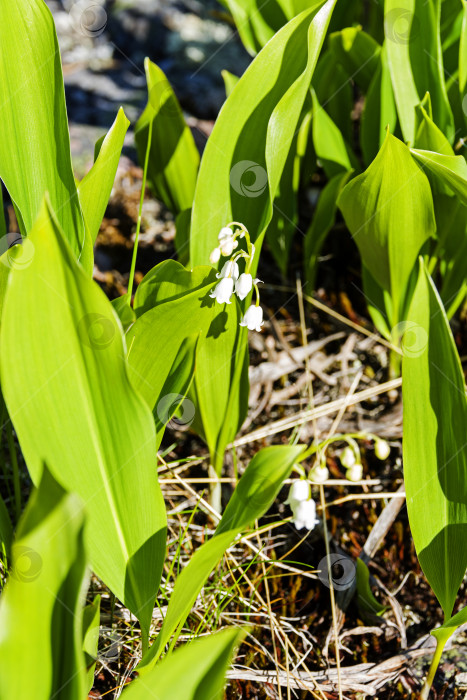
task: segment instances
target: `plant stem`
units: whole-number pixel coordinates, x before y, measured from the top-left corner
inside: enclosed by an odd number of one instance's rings
[[[139,237],[141,227],[143,206],[146,187],[148,165],[152,139],[152,134],[153,122],[150,121],[148,129],[148,138],[145,159],[140,199],[137,224],[130,273],[128,285],[127,299],[130,306],[134,281],[137,254]]]
[[[431,687],[438,668],[443,651],[446,644],[453,631],[452,628],[450,631],[446,630],[447,634],[442,636],[440,635],[436,637],[437,643],[428,674],[421,691],[420,696],[420,700],[428,700]]]

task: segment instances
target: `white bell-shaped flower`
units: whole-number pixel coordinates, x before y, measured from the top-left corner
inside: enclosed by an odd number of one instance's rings
[[[232,277],[223,277],[220,281],[212,291],[210,294],[210,297],[216,299],[217,302],[221,304],[225,303],[230,304],[230,297],[232,296],[234,287],[234,281]]]
[[[363,468],[361,463],[356,463],[346,470],[346,478],[353,482],[357,482],[362,480],[363,472]]]
[[[310,497],[310,485],[308,481],[303,479],[298,479],[293,481],[289,490],[288,499],[284,502],[287,504],[292,505],[292,503],[297,503],[308,500]]]
[[[232,277],[234,281],[238,280],[239,276],[239,267],[237,263],[229,260],[223,265],[222,270],[218,273],[216,275],[217,278],[223,278]]]
[[[263,324],[263,309],[259,306],[251,305],[247,310],[241,322],[240,321],[240,326],[246,326],[250,330],[255,330],[259,332]]]
[[[219,245],[220,250],[223,256],[228,257],[230,256],[238,245],[238,241],[234,239],[234,235],[232,231],[229,227],[223,227],[218,235]]]
[[[382,460],[386,460],[390,453],[391,449],[389,444],[385,440],[379,439],[375,443],[375,453],[378,459]]]
[[[316,505],[313,499],[296,502],[290,505],[293,513],[293,520],[295,527],[299,530],[305,528],[308,530],[312,530],[317,523],[319,522],[316,517]]]
[[[221,256],[221,252],[219,247],[217,247],[211,252],[209,260],[211,264],[215,264],[219,261]]]
[[[343,466],[348,469],[352,468],[356,464],[357,460],[356,457],[355,452],[350,446],[346,446],[343,450],[340,455],[340,460]]]
[[[242,273],[237,280],[235,286],[235,292],[238,297],[241,300],[245,299],[250,292],[253,286],[253,279],[251,274],[247,273]]]

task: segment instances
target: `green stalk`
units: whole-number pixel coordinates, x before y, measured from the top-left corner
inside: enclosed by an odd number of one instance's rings
[[[444,630],[445,634],[437,634],[436,636],[437,644],[426,680],[423,685],[420,695],[420,700],[428,700],[429,695],[432,684],[437,671],[444,648],[447,642],[454,630],[451,627],[450,629]],[[436,631],[441,633],[441,629]]]
[[[144,164],[142,185],[140,199],[137,223],[130,273],[128,285],[127,299],[130,306],[134,281],[138,245],[142,219],[142,212],[146,187],[147,176],[149,157],[151,147],[153,122],[150,121],[148,129],[148,138]]]

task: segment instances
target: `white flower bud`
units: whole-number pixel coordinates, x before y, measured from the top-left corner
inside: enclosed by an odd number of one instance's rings
[[[238,245],[238,242],[231,237],[225,238],[220,241],[219,245],[221,252],[224,257],[229,257],[233,252]]]
[[[379,439],[375,442],[375,453],[378,459],[382,460],[386,460],[390,453],[390,445],[385,440]]]
[[[329,471],[327,467],[319,465],[314,467],[311,471],[309,475],[311,480],[316,483],[322,483],[326,481],[329,477]]]
[[[346,470],[346,478],[353,482],[361,481],[363,474],[363,469],[362,464],[356,463]]]
[[[340,460],[342,464],[345,468],[349,469],[355,465],[357,461],[356,455],[354,450],[350,446],[346,446],[343,450],[340,455]]]
[[[263,309],[259,306],[251,305],[247,310],[241,322],[240,321],[240,326],[246,326],[250,330],[255,330],[259,332],[263,324]]]
[[[210,294],[210,297],[216,299],[218,303],[222,304],[225,303],[230,304],[230,297],[232,296],[234,284],[234,281],[232,277],[223,277]]]
[[[221,252],[219,247],[217,247],[211,252],[209,260],[211,264],[215,264],[219,261],[221,256]]]

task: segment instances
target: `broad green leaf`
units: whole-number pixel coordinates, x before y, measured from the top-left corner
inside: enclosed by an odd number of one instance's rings
[[[76,258],[80,255],[85,239],[85,230],[71,164],[70,146],[60,54],[52,16],[43,0],[17,0],[0,3],[0,120],[3,135],[0,140],[0,176],[21,214],[26,232],[30,231],[37,217],[44,194],[48,192],[52,206]]]
[[[162,70],[148,59],[145,59],[145,67],[148,90],[148,103],[135,128],[135,139],[140,162],[144,163],[148,141],[149,127],[152,122],[152,134],[148,165],[148,180],[155,195],[176,215],[192,206],[199,163],[199,154],[190,130],[185,122],[181,108],[168,80]]]
[[[175,584],[163,625],[155,642],[144,657],[138,669],[153,665],[174,633],[184,622],[209,574],[216,566],[239,532],[249,526],[266,512],[274,500],[284,479],[288,477],[295,462],[303,450],[303,446],[273,446],[262,450],[254,456],[240,480],[213,537],[200,547],[191,558],[189,564],[181,572]]]
[[[448,619],[451,615],[457,593],[467,567],[467,505],[465,497],[465,485],[467,473],[467,447],[465,439],[465,428],[467,420],[467,404],[463,374],[453,337],[441,302],[432,282],[422,265],[407,321],[403,363],[404,439],[403,443],[404,473],[409,521],[420,564]]]
[[[464,113],[467,121],[467,0],[462,0],[463,14],[462,26],[459,49],[459,81],[460,97]]]
[[[294,447],[274,446],[264,448],[254,456],[238,483],[236,488],[230,499],[220,522],[216,530],[216,537],[229,530],[241,531],[259,517],[258,512],[265,511],[275,499],[279,492],[283,482],[290,474],[293,465],[305,448],[302,444]]]
[[[33,698],[37,700],[83,700],[86,694],[86,666],[82,646],[82,607],[85,591],[86,558],[83,541],[83,513],[81,503],[75,495],[66,493],[45,468],[42,473],[39,489],[33,493],[19,524],[12,550],[12,564],[9,578],[0,600],[0,697],[5,698]]]
[[[411,153],[422,166],[430,171],[453,191],[459,198],[462,203],[467,206],[467,162],[463,156],[446,155],[418,149],[411,149]]]
[[[108,202],[114,181],[123,145],[124,139],[130,123],[126,117],[122,109],[120,109],[113,125],[100,145],[99,151],[93,167],[81,181],[78,186],[78,193],[85,222],[94,245]]]
[[[309,284],[312,291],[314,289],[317,271],[318,259],[326,237],[333,226],[335,221],[337,206],[337,201],[339,194],[351,175],[351,171],[345,173],[341,173],[333,177],[325,186],[321,192],[318,201],[311,224],[306,233],[304,245],[304,271],[305,277]]]
[[[390,293],[379,285],[368,269],[365,264],[362,264],[362,281],[366,304],[372,320],[375,326],[380,333],[390,341],[392,337],[391,331],[392,307]]]
[[[363,262],[379,285],[390,292],[394,307],[392,325],[397,324],[408,281],[423,243],[434,234],[436,229],[430,185],[426,176],[413,160],[407,147],[399,140],[389,133],[377,157],[365,172],[352,180],[341,192],[338,203],[347,224],[359,249]]]
[[[222,700],[226,672],[235,648],[241,640],[243,632],[234,627],[205,637],[201,637],[177,650],[165,658],[154,668],[131,683],[122,696],[124,700],[146,700],[151,697],[164,700]]]
[[[384,23],[388,60],[399,118],[404,139],[413,144],[415,136],[415,109],[427,91],[431,94],[433,106],[433,120],[452,143],[455,131],[452,113],[447,95],[439,30],[439,20],[441,0],[434,0],[430,3],[423,0],[386,0]]]
[[[365,164],[369,165],[376,156],[385,139],[387,127],[393,134],[397,124],[397,113],[393,89],[388,65],[386,43],[385,43],[379,56],[379,63],[369,85],[362,116],[360,138]]]
[[[242,42],[251,55],[257,54],[282,26],[299,13],[308,8],[315,8],[322,4],[322,0],[275,0],[258,5],[257,0],[220,0],[230,11],[235,21]]]
[[[220,113],[204,152],[197,184],[193,209],[190,248],[190,258],[193,265],[206,264],[210,253],[217,243],[217,237],[221,228],[231,221],[241,221],[250,231],[258,253],[266,228],[272,218],[272,207],[310,83],[336,0],[328,0],[317,10],[313,7],[292,20],[276,34],[255,59],[240,79]]]
[[[364,93],[368,91],[370,84],[379,64],[379,56],[381,51],[381,47],[375,39],[367,33],[360,27],[348,27],[338,32],[331,34],[329,38],[329,47],[343,67],[347,74],[348,78],[354,80]]]
[[[101,596],[97,595],[92,602],[83,609],[83,648],[87,669],[87,689],[88,693],[92,689],[94,682],[94,674],[98,650],[100,617],[100,608]]]
[[[163,399],[163,385],[176,359],[184,339],[194,334],[200,334],[197,349],[195,377],[189,396],[195,407],[192,428],[206,440],[212,456],[222,462],[225,447],[234,437],[244,419],[247,408],[247,397],[241,388],[247,380],[245,363],[246,337],[239,343],[243,329],[239,327],[240,309],[234,296],[230,305],[220,305],[208,296],[216,280],[213,269],[207,266],[199,266],[190,271],[171,259],[155,267],[140,284],[135,299],[135,308],[138,319],[128,332],[129,361],[132,381],[151,407],[157,409],[155,403]]]
[[[353,166],[349,155],[350,149],[346,144],[341,132],[324,109],[319,104],[315,91],[312,89],[312,100],[313,104],[312,121],[312,131],[314,147],[317,157],[329,179],[342,172],[351,170]],[[355,158],[353,158],[353,163],[358,165]]]
[[[0,348],[2,389],[32,480],[39,483],[44,461],[59,482],[82,498],[88,515],[86,531],[87,544],[93,568],[119,599],[139,618],[144,636],[148,631],[165,553],[165,508],[156,474],[155,431],[151,412],[132,386],[128,377],[121,327],[108,299],[76,262],[48,206],[44,203],[29,238],[35,250],[29,266],[11,270],[3,314]]]
[[[136,315],[133,308],[130,305],[129,300],[127,295],[123,295],[111,301],[111,303],[120,320],[124,332],[126,332],[130,326],[134,323],[136,319]]]

